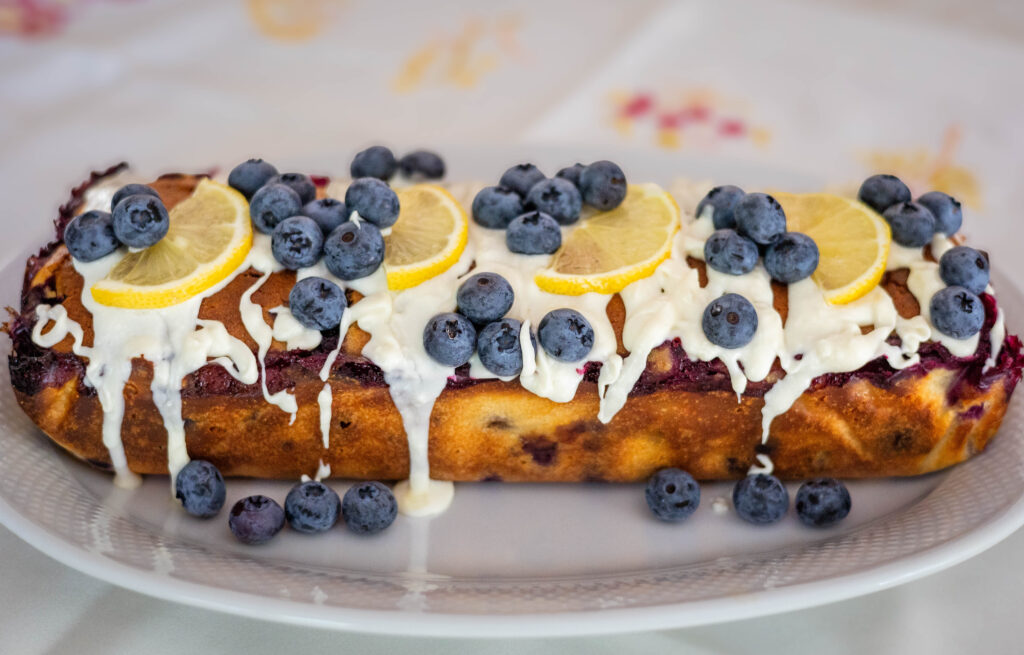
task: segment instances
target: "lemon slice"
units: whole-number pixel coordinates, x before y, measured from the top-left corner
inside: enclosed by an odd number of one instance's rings
[[[620,206],[610,211],[596,213],[584,218],[567,236],[548,267],[535,274],[535,282],[544,291],[564,295],[580,295],[590,292],[609,294],[620,291],[632,282],[648,276],[671,254],[672,239],[679,227],[679,209],[671,195],[655,184],[629,185],[626,197]]]
[[[826,299],[830,304],[847,304],[865,295],[878,285],[885,271],[891,242],[891,232],[888,224],[880,215],[864,204],[854,200],[825,193],[805,194],[773,193],[786,212],[787,230],[805,233],[816,242],[820,255],[819,264],[812,277],[824,291]]]
[[[252,232],[247,203],[243,196],[231,188],[208,179],[202,179],[192,195],[171,209],[169,229],[164,238],[149,248],[125,254],[104,278],[95,283],[91,289],[94,300],[104,305],[135,309],[154,309],[177,304],[216,285],[240,266],[251,248]]]
[[[385,256],[384,263],[389,289],[401,290],[413,287],[445,271],[457,261],[465,249],[468,238],[468,221],[464,211],[452,195],[444,188],[431,184],[420,184],[396,190],[400,203],[400,214],[389,235],[385,237]]]

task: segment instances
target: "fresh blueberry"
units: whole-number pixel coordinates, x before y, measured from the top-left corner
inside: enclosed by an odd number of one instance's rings
[[[533,186],[528,193],[526,199],[526,206],[551,216],[562,225],[567,225],[576,222],[579,218],[582,207],[582,198],[578,189],[569,181],[559,178],[543,179]]]
[[[712,301],[704,310],[702,321],[703,331],[709,341],[721,347],[730,349],[739,348],[749,343],[757,330],[758,320],[756,311],[751,303],[740,294],[728,293]]]
[[[764,260],[765,268],[773,280],[786,284],[794,283],[809,276],[816,270],[819,260],[819,251],[815,241],[805,234],[794,232],[786,232],[769,246],[765,254]]]
[[[705,243],[704,250],[705,262],[713,269],[731,275],[742,275],[750,272],[756,266],[759,256],[757,245],[753,241],[741,236],[732,229],[725,228],[716,230]]]
[[[982,328],[985,317],[984,307],[979,297],[962,286],[949,286],[933,294],[930,304],[931,323],[940,332],[957,339],[966,339],[978,333]]]
[[[891,227],[893,240],[899,244],[908,247],[922,247],[930,242],[935,232],[935,220],[933,214],[925,207],[919,203],[907,201],[893,205],[886,209],[883,215]]]
[[[278,175],[277,168],[261,159],[255,158],[246,161],[233,168],[228,177],[228,185],[240,192],[248,199],[272,178]]]
[[[676,522],[685,520],[695,512],[700,502],[700,487],[694,478],[688,473],[677,468],[665,468],[658,471],[649,479],[645,491],[646,501],[651,511],[661,520]]]
[[[266,184],[283,184],[295,191],[298,195],[302,204],[312,202],[316,197],[316,188],[310,177],[301,173],[286,173],[275,176],[269,179]]]
[[[285,526],[285,512],[277,502],[270,498],[262,495],[253,495],[240,500],[232,507],[229,517],[229,528],[236,538],[243,543],[250,545],[257,545],[267,542],[272,538]]]
[[[613,209],[621,204],[627,194],[627,183],[625,175],[621,168],[614,163],[606,160],[601,160],[586,166],[581,173],[579,186],[583,201],[599,210],[606,211]]]
[[[250,216],[255,227],[261,232],[270,234],[279,222],[286,218],[300,214],[302,209],[302,203],[298,194],[291,188],[283,184],[268,184],[256,191],[250,201]]]
[[[348,187],[345,197],[345,204],[348,210],[357,212],[362,219],[371,223],[382,229],[392,226],[398,219],[400,207],[398,196],[387,184],[379,179],[371,177],[365,177],[354,180]]]
[[[545,175],[534,165],[529,163],[524,163],[509,168],[501,177],[498,185],[507,188],[518,194],[521,198],[525,199],[530,189],[538,182],[545,179]]]
[[[180,500],[186,512],[191,515],[202,518],[209,518],[215,516],[224,505],[226,496],[226,489],[224,480],[217,467],[208,461],[200,460],[192,460],[178,472],[175,481],[176,497]]]
[[[786,218],[783,208],[772,196],[762,193],[750,193],[743,196],[733,207],[733,212],[738,232],[762,246],[767,246],[786,231]]]
[[[475,328],[470,320],[460,314],[454,313],[442,313],[432,317],[424,328],[423,335],[423,344],[426,351],[434,360],[447,366],[457,367],[467,363],[476,348],[477,336]]]
[[[554,253],[561,245],[561,232],[559,225],[555,219],[541,212],[533,211],[518,216],[509,224],[506,233],[506,245],[511,252],[530,255]]]
[[[848,515],[851,509],[851,496],[843,483],[833,478],[818,478],[804,483],[798,490],[795,500],[795,507],[799,520],[806,525],[813,527],[829,527],[838,523]]]
[[[324,260],[329,272],[344,280],[353,280],[368,276],[378,269],[383,261],[385,250],[384,241],[379,229],[375,225],[365,222],[346,222],[335,229],[324,241]]]
[[[862,184],[858,193],[858,199],[872,208],[879,213],[884,213],[886,209],[897,203],[907,202],[911,200],[911,193],[909,189],[898,177],[888,174],[881,174],[869,177]]]
[[[934,191],[923,194],[916,201],[932,212],[936,222],[936,231],[951,236],[959,230],[962,224],[962,209],[959,201],[945,193],[938,191]]]
[[[119,242],[114,232],[112,215],[108,213],[94,210],[82,214],[71,220],[67,225],[64,232],[64,242],[73,257],[83,262],[91,262],[113,252],[119,246]]]
[[[764,474],[747,476],[736,484],[733,491],[733,503],[737,513],[743,520],[755,524],[769,524],[780,520],[786,513],[788,509],[789,498],[787,489],[777,477]]]
[[[308,277],[296,282],[289,294],[289,309],[298,322],[308,328],[318,330],[327,330],[338,326],[347,305],[346,297],[343,291],[332,281],[319,277]]]
[[[294,270],[312,266],[318,262],[322,253],[324,237],[319,225],[312,219],[306,216],[293,216],[281,221],[274,229],[272,235],[272,251],[274,258],[287,269]]]
[[[304,205],[301,211],[302,215],[310,217],[319,225],[323,234],[327,235],[337,227],[348,220],[348,210],[344,202],[333,198],[325,197],[313,201]]]
[[[475,222],[485,227],[495,229],[505,229],[513,219],[523,213],[524,209],[522,198],[512,190],[501,186],[486,187],[476,194],[472,204],[472,215]]]
[[[379,482],[374,481],[358,483],[352,486],[345,494],[342,501],[342,515],[348,528],[359,534],[372,534],[380,532],[390,526],[397,516],[397,503],[390,489]]]
[[[485,272],[472,275],[459,286],[456,297],[457,305],[457,311],[477,325],[485,325],[501,319],[510,309],[514,300],[514,292],[508,281],[503,277],[495,273]]]
[[[541,320],[538,326],[538,339],[545,352],[556,360],[568,362],[577,362],[583,360],[590,352],[594,344],[595,335],[592,326],[583,315],[573,309],[561,308],[548,312]]]
[[[134,248],[146,248],[153,245],[165,236],[169,228],[169,215],[162,201],[157,197],[141,194],[124,197],[114,209],[112,216],[114,233],[121,243]]]
[[[110,206],[111,211],[125,198],[132,195],[148,195],[160,199],[159,193],[150,186],[142,184],[132,183],[122,187],[113,195]]]
[[[417,150],[407,154],[399,160],[398,165],[405,177],[434,180],[443,178],[446,170],[444,161],[439,155],[431,151],[423,150]]]
[[[521,322],[515,319],[506,318],[486,325],[479,333],[477,341],[477,350],[482,364],[491,372],[499,376],[515,376],[521,372],[523,365],[523,356],[520,342]]]
[[[711,218],[715,229],[736,228],[736,222],[734,214],[737,203],[744,197],[745,193],[741,188],[731,185],[716,186],[709,191],[697,206],[695,214],[700,219],[709,208],[711,212]]]
[[[325,532],[334,526],[338,519],[341,512],[341,502],[338,494],[329,487],[318,481],[311,480],[295,485],[289,492],[285,501],[285,516],[292,529],[304,533],[314,533]]]
[[[558,178],[566,179],[578,188],[580,184],[580,180],[582,172],[586,167],[580,163],[576,163],[571,166],[563,168],[557,172],[555,177]]]
[[[987,256],[975,249],[965,246],[956,246],[946,251],[940,259],[940,275],[943,282],[950,286],[961,286],[978,296],[985,291],[990,279],[989,262]]]
[[[386,181],[394,175],[397,167],[397,162],[391,150],[383,146],[373,146],[358,153],[354,158],[350,167],[351,178],[371,177]]]

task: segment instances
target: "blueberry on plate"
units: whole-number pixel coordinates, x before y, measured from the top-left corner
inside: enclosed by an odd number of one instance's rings
[[[501,177],[498,185],[516,192],[520,197],[525,199],[530,189],[538,182],[545,179],[545,175],[534,165],[529,163],[524,163],[512,167],[506,170]]]
[[[289,492],[285,501],[285,516],[292,529],[306,534],[325,532],[334,526],[341,514],[341,501],[336,492],[321,482],[311,480],[295,485]]]
[[[125,198],[132,195],[148,195],[160,199],[159,193],[150,186],[142,184],[132,183],[121,187],[113,196],[111,202],[111,211]]]
[[[506,233],[506,245],[511,252],[530,255],[537,254],[550,254],[556,252],[561,245],[561,232],[559,225],[555,219],[541,212],[533,211],[518,216],[509,224]]]
[[[524,210],[523,200],[517,193],[505,187],[497,186],[490,186],[479,191],[474,198],[472,205],[472,216],[475,222],[484,227],[495,229],[505,229],[514,218],[522,214]]]
[[[485,272],[476,274],[468,278],[459,286],[456,297],[457,311],[477,325],[485,325],[501,319],[510,309],[514,301],[514,292],[511,286],[505,278],[495,273]]]
[[[819,251],[815,241],[805,234],[794,232],[787,232],[782,235],[769,246],[764,257],[765,268],[773,280],[786,284],[793,283],[808,277],[816,270],[819,262]]]
[[[228,185],[240,192],[248,199],[272,178],[278,175],[277,169],[269,163],[259,158],[252,158],[238,165],[231,170],[228,177]]]
[[[263,233],[270,234],[279,222],[286,218],[300,214],[302,209],[302,203],[298,194],[291,188],[283,184],[268,184],[257,190],[252,197],[249,205],[251,218],[256,229]]]
[[[951,236],[959,230],[962,224],[962,212],[961,203],[951,196],[939,191],[931,191],[919,197],[917,202],[927,208],[935,216],[936,231]]]
[[[758,321],[756,310],[748,300],[739,294],[728,293],[712,301],[704,310],[702,321],[703,331],[709,341],[721,347],[730,349],[739,348],[749,343],[757,331]]]
[[[65,228],[64,235],[64,242],[72,256],[76,259],[83,262],[90,262],[114,252],[120,244],[114,232],[112,215],[106,212],[93,210],[79,215],[72,219]]]
[[[169,228],[169,214],[160,198],[144,194],[126,196],[115,207],[112,216],[114,234],[121,243],[134,248],[146,248],[152,246],[165,236]]]
[[[394,175],[397,167],[397,162],[391,150],[383,146],[372,146],[356,154],[350,166],[350,173],[352,178],[371,177],[386,181]]]
[[[545,352],[556,360],[567,362],[579,362],[589,354],[594,344],[595,333],[589,321],[577,311],[566,308],[551,310],[543,317],[538,325],[538,339]]]
[[[316,221],[306,216],[299,215],[287,218],[279,223],[274,229],[272,235],[272,253],[275,259],[287,269],[295,270],[312,266],[318,262],[321,257],[324,239],[322,231]]]
[[[405,155],[398,161],[398,166],[405,177],[429,180],[436,180],[444,177],[446,169],[443,159],[437,154],[431,151],[423,150],[416,150]]]
[[[383,261],[385,252],[384,241],[379,229],[375,225],[365,222],[346,222],[338,227],[325,239],[323,248],[325,264],[331,273],[343,280],[353,280],[368,276],[377,270]]]
[[[695,214],[697,218],[702,218],[706,212],[710,210],[712,223],[716,229],[731,228],[736,228],[736,220],[734,214],[736,204],[744,197],[745,193],[741,188],[733,185],[723,185],[715,187],[709,191],[697,206]]]
[[[714,270],[731,275],[742,275],[750,272],[756,266],[759,256],[757,245],[753,241],[741,236],[732,229],[725,228],[716,230],[707,240],[704,247],[704,255],[706,263]]]
[[[556,178],[566,179],[577,187],[579,187],[581,174],[585,167],[582,163],[576,163],[571,166],[563,168],[556,173]]]
[[[858,192],[858,199],[879,213],[884,213],[886,209],[897,203],[907,202],[911,200],[911,194],[909,188],[896,176],[889,174],[879,174],[867,178],[862,184]]]
[[[458,367],[468,362],[476,348],[477,336],[476,330],[470,320],[460,314],[448,312],[435,315],[429,320],[423,331],[423,344],[426,351],[434,360],[447,366]]]
[[[492,373],[498,376],[506,377],[518,375],[523,369],[523,356],[520,342],[521,322],[515,319],[505,318],[487,325],[478,333],[477,344],[477,351],[482,364]]]
[[[345,494],[342,501],[342,516],[349,529],[360,534],[372,534],[380,532],[390,526],[397,516],[397,503],[390,489],[379,482],[371,481],[354,484]]]
[[[347,303],[345,294],[334,282],[320,277],[308,277],[296,282],[289,294],[289,309],[298,322],[307,328],[321,331],[331,329],[339,325]]]
[[[769,245],[786,231],[786,218],[783,208],[772,196],[762,193],[750,193],[743,196],[734,206],[733,213],[738,232],[758,244],[764,246]]]
[[[965,246],[956,246],[946,251],[941,257],[939,263],[940,276],[943,282],[950,286],[960,286],[977,295],[983,293],[987,287],[990,279],[989,262],[987,256],[978,250]]]
[[[325,197],[307,203],[302,207],[301,214],[314,220],[319,225],[323,235],[328,235],[337,227],[348,220],[349,212],[344,202],[333,198]]]
[[[385,182],[373,177],[365,177],[353,180],[346,191],[345,204],[349,211],[357,212],[362,219],[371,223],[380,228],[386,228],[394,225],[399,216],[400,204],[397,194]]]
[[[599,210],[606,211],[613,209],[621,204],[627,194],[627,183],[625,175],[621,168],[615,163],[606,160],[602,160],[590,164],[581,172],[579,186],[583,201]]]
[[[277,534],[284,526],[286,520],[284,511],[278,503],[271,498],[261,495],[252,495],[238,501],[232,508],[229,515],[229,529],[240,542],[250,545],[257,545],[267,542]]]
[[[224,505],[226,496],[226,489],[224,480],[217,467],[208,461],[200,460],[193,460],[180,470],[175,479],[175,493],[187,513],[200,518],[209,518],[215,516]]]
[[[908,247],[922,247],[930,242],[935,232],[935,220],[933,214],[924,206],[915,202],[909,201],[893,205],[886,209],[883,216],[890,225],[893,240],[899,244]]]
[[[777,477],[764,474],[749,475],[735,485],[733,492],[733,503],[737,513],[743,520],[755,524],[768,524],[776,522],[784,516],[788,509],[789,498],[787,489]]]
[[[832,478],[818,478],[801,484],[795,498],[795,508],[799,520],[806,525],[813,527],[829,527],[835,525],[846,517],[851,509],[851,497],[845,485],[839,480]]]
[[[647,505],[657,518],[665,521],[680,522],[690,517],[698,508],[700,501],[700,487],[694,478],[688,473],[677,468],[665,468],[659,470],[649,479],[645,491]]]
[[[267,182],[267,184],[283,184],[295,191],[298,195],[302,204],[312,202],[316,197],[316,187],[309,176],[301,173],[284,173],[271,178]]]
[[[939,332],[957,339],[966,339],[978,333],[982,328],[985,317],[985,310],[982,302],[978,296],[961,286],[951,286],[940,290],[933,295],[929,305],[931,322]]]
[[[582,207],[582,198],[578,189],[569,181],[559,178],[543,179],[533,186],[528,193],[526,199],[526,206],[531,209],[539,211],[553,217],[557,222],[563,225],[568,225],[576,222],[579,218]]]

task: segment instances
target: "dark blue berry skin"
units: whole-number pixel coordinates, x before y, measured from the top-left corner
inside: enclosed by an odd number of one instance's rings
[[[332,528],[336,523],[341,513],[341,500],[335,491],[318,481],[311,480],[295,485],[289,492],[285,501],[285,516],[291,528],[299,532],[308,534],[324,532]]]
[[[217,467],[208,461],[200,460],[191,460],[177,475],[175,481],[176,496],[181,502],[186,512],[191,515],[202,518],[209,518],[215,516],[224,505],[226,496],[226,489],[224,480]]]
[[[803,523],[811,527],[830,527],[840,522],[849,514],[852,505],[850,494],[843,483],[833,478],[818,478],[804,483],[799,489],[795,498],[795,507],[798,518]]]
[[[169,214],[160,198],[149,195],[138,194],[129,196],[121,200],[115,208],[112,215],[114,233],[118,240],[125,245],[136,248],[146,248],[153,245],[165,236],[169,228]]]
[[[716,186],[709,191],[696,208],[696,215],[699,219],[708,208],[712,208],[712,221],[715,229],[736,228],[734,212],[737,203],[744,197],[745,193],[741,188],[731,185]]]
[[[571,166],[563,168],[556,173],[556,178],[566,179],[578,188],[580,184],[580,178],[585,167],[582,163],[576,163]]]
[[[506,318],[489,324],[479,331],[477,342],[477,350],[482,364],[493,374],[504,377],[517,375],[522,371],[523,363],[523,356],[520,342],[521,322],[515,319]]]
[[[884,213],[886,209],[896,204],[911,201],[911,194],[909,188],[896,176],[888,174],[881,174],[869,177],[862,184],[858,193],[858,199],[879,213]]]
[[[298,322],[309,329],[326,330],[338,327],[347,304],[347,300],[343,291],[332,281],[319,277],[308,277],[296,282],[289,294],[289,309]]]
[[[347,189],[345,197],[345,204],[349,211],[357,212],[361,218],[383,229],[391,226],[398,220],[400,208],[398,196],[385,182],[373,177],[365,177],[354,180]]]
[[[160,199],[158,192],[148,185],[132,183],[121,187],[113,196],[111,202],[111,211],[125,198],[132,195],[148,195]]]
[[[447,366],[458,367],[468,362],[476,348],[477,336],[476,330],[471,321],[460,314],[448,312],[436,315],[429,320],[423,331],[423,344],[426,351],[434,360]]]
[[[751,303],[740,294],[728,293],[712,301],[704,310],[702,321],[702,328],[709,341],[721,347],[730,349],[739,348],[749,343],[757,331],[758,319],[756,311]]]
[[[316,197],[316,188],[310,177],[301,173],[285,173],[273,177],[268,180],[266,184],[283,184],[295,191],[298,195],[302,204],[312,202]]]
[[[946,251],[939,260],[940,276],[944,283],[950,286],[960,286],[977,295],[985,292],[990,280],[989,262],[987,256],[975,249],[965,246],[956,246]]]
[[[407,154],[399,160],[398,165],[404,176],[411,178],[430,180],[437,180],[444,177],[446,169],[443,159],[437,154],[431,151],[417,150]]]
[[[583,201],[599,210],[606,211],[613,209],[621,204],[627,194],[627,181],[624,173],[620,167],[614,163],[606,160],[602,160],[590,164],[581,172],[579,186]]]
[[[546,353],[558,361],[575,362],[583,360],[590,352],[594,344],[594,331],[588,320],[577,311],[566,308],[551,310],[543,317],[538,325],[538,340]]]
[[[555,219],[541,212],[533,211],[521,215],[515,218],[509,225],[506,232],[506,245],[511,252],[530,255],[555,253],[561,245],[562,238],[559,226]]]
[[[300,214],[302,209],[302,203],[298,194],[291,188],[283,184],[268,184],[256,191],[250,201],[250,215],[254,226],[261,232],[270,234],[279,222],[286,218]]]
[[[978,333],[982,328],[985,317],[985,312],[983,304],[979,297],[963,287],[957,286],[949,286],[935,293],[930,302],[930,313],[932,325],[940,332],[957,339],[966,339]]]
[[[551,216],[559,223],[563,225],[568,225],[576,222],[579,218],[582,207],[582,198],[578,189],[569,181],[558,178],[552,178],[540,181],[531,188],[526,199],[526,205],[529,209],[536,210]]]
[[[535,165],[528,163],[517,165],[507,169],[500,179],[499,186],[507,188],[518,194],[521,198],[525,199],[530,189],[537,183],[546,178],[545,176]]]
[[[935,218],[927,208],[920,204],[908,201],[891,206],[882,214],[890,225],[893,240],[899,244],[908,247],[922,247],[930,242],[935,232]]]
[[[472,204],[472,215],[475,222],[481,226],[493,229],[506,229],[513,219],[524,212],[524,206],[522,198],[512,190],[501,186],[491,186],[483,188],[475,197]]]
[[[373,146],[358,153],[354,158],[350,166],[350,173],[352,178],[371,177],[386,181],[394,175],[397,167],[397,162],[391,150],[383,146]]]
[[[274,258],[287,269],[294,270],[312,266],[318,262],[322,253],[324,237],[319,225],[312,219],[306,216],[294,216],[281,221],[274,229],[272,235],[272,251]]]
[[[373,224],[364,222],[356,223],[346,222],[334,230],[324,241],[324,261],[329,271],[341,279],[346,280],[358,279],[372,274],[383,262],[385,250],[384,241],[379,229]]]
[[[735,485],[733,492],[733,503],[737,513],[742,519],[750,523],[762,525],[776,522],[782,518],[788,510],[789,497],[788,492],[780,480],[775,476],[763,474],[749,475]]]
[[[265,543],[275,536],[284,526],[286,520],[284,511],[278,503],[271,498],[261,495],[253,495],[240,500],[232,507],[229,517],[229,528],[236,538],[241,542],[248,545],[257,545]]]
[[[819,251],[815,242],[807,235],[795,232],[786,232],[768,247],[764,259],[765,268],[773,280],[786,284],[794,283],[811,275],[816,269],[819,262]]]
[[[656,517],[664,521],[680,522],[690,517],[698,508],[700,501],[700,487],[694,478],[688,473],[677,468],[666,468],[658,471],[649,479],[645,491],[646,500],[649,507]]]
[[[313,201],[304,205],[301,211],[302,215],[307,216],[316,222],[325,236],[329,234],[337,227],[348,220],[349,212],[344,202],[333,198],[324,197]]]
[[[114,232],[112,215],[106,212],[97,211],[93,210],[82,214],[71,220],[67,225],[64,232],[64,242],[72,256],[82,262],[90,262],[107,255],[116,250],[120,244]]]
[[[936,231],[951,236],[959,230],[962,224],[962,209],[959,201],[945,193],[938,191],[934,191],[923,194],[916,201],[932,212],[936,222]]]
[[[342,516],[349,529],[359,534],[373,534],[381,532],[392,524],[397,515],[397,503],[390,489],[379,482],[374,481],[358,483],[352,486],[345,494],[342,501]]]
[[[277,168],[261,159],[256,158],[247,160],[233,168],[228,177],[228,185],[240,192],[248,199],[271,179],[278,175]]]
[[[759,252],[757,246],[753,241],[741,236],[733,230],[728,228],[716,230],[705,243],[704,250],[705,262],[713,269],[731,275],[742,275],[750,272],[756,265],[759,258]]]
[[[786,231],[786,219],[784,211],[780,204],[770,195],[762,193],[750,193],[743,196],[734,206],[733,213],[739,234],[752,240],[759,245],[765,246],[769,245]]]
[[[472,275],[459,286],[456,297],[457,305],[457,311],[478,326],[489,324],[504,317],[511,307],[514,300],[514,292],[511,286],[505,278],[495,273],[485,272]]]

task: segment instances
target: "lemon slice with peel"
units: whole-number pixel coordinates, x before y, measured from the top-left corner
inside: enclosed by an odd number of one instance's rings
[[[389,288],[393,290],[408,289],[436,276],[450,268],[462,255],[468,240],[468,222],[465,212],[452,195],[445,188],[432,184],[419,184],[396,190],[400,203],[400,211],[398,219],[385,239],[385,255],[384,264]]]
[[[125,254],[106,276],[93,285],[91,291],[94,299],[104,305],[134,309],[152,309],[175,305],[204,291],[220,282],[240,266],[251,248],[252,231],[247,202],[241,194],[227,186],[204,178],[199,183],[192,195],[171,209],[169,229],[164,238],[149,248]]]
[[[680,225],[679,209],[671,195],[655,184],[629,185],[625,199],[616,209],[583,217],[579,225],[569,232],[559,250],[553,255],[550,265],[535,275],[535,282],[544,291],[564,295],[581,295],[589,292],[616,293],[635,281],[649,276],[671,254],[672,240]]]
[[[788,230],[805,233],[816,242],[820,255],[819,264],[812,277],[823,290],[827,301],[832,304],[846,304],[864,296],[878,285],[885,271],[891,243],[891,230],[883,217],[859,201],[824,193],[802,194],[774,193],[774,197],[780,202],[786,214]]]

